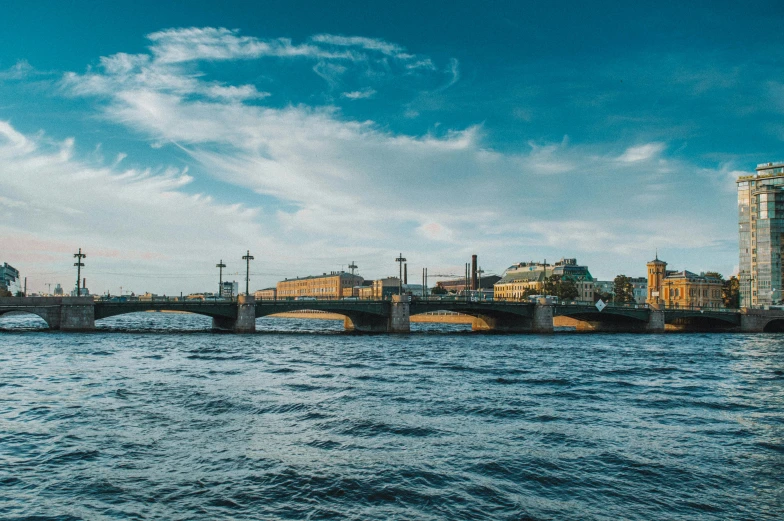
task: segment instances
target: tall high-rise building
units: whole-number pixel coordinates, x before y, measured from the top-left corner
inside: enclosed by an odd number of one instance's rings
[[[784,162],[758,164],[755,175],[739,177],[737,181],[738,192],[739,242],[739,268],[740,302],[741,307],[776,304],[782,301],[782,274],[782,254],[784,227]]]

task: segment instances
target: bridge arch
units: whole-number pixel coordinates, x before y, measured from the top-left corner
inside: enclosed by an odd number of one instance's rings
[[[770,333],[779,333],[784,332],[784,319],[773,319],[768,322],[763,328],[763,332]]]
[[[573,309],[558,309],[553,321],[556,327],[573,327],[578,331],[636,332],[645,331],[649,320],[647,314],[626,312],[609,309],[600,312],[597,310]]]
[[[32,315],[40,318],[49,329],[55,328],[58,324],[58,322],[50,323],[51,319],[51,313],[45,310],[38,310],[33,309],[29,310],[0,310],[0,320],[5,316],[12,314],[12,316],[27,316]],[[2,327],[2,322],[0,321],[0,327]]]
[[[488,305],[488,303],[456,302],[441,302],[415,303],[411,305],[411,317],[436,312],[454,312],[473,317],[471,322],[472,330],[477,331],[518,332],[531,332],[533,328],[533,314],[528,307],[512,307],[505,305]]]
[[[705,314],[698,311],[675,314],[665,320],[667,330],[673,331],[694,332],[704,332],[727,331],[733,330],[737,328],[739,324],[737,316],[733,314]]]
[[[310,305],[306,302],[295,301],[291,303],[274,306],[256,306],[256,318],[273,317],[294,312],[311,313],[323,313],[343,316],[344,328],[348,331],[371,332],[388,332],[390,314],[380,312],[376,310],[370,310],[356,309],[360,306],[347,305],[343,306],[337,306],[333,303],[329,306]]]

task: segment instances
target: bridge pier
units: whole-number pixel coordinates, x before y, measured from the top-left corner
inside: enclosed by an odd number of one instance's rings
[[[90,297],[64,297],[61,304],[59,322],[58,327],[53,327],[51,323],[49,328],[65,331],[89,331],[95,329],[95,301]]]
[[[213,328],[230,330],[235,333],[254,333],[256,330],[255,322],[256,318],[255,297],[251,295],[239,295],[237,303],[237,314],[236,318],[226,317],[213,317]]]
[[[770,321],[775,316],[775,312],[771,313],[770,311],[744,308],[740,315],[740,330],[743,332],[753,333],[764,332],[765,328]]]
[[[651,309],[648,321],[645,325],[645,332],[652,333],[665,333],[665,314],[663,310],[659,309]]]
[[[410,333],[410,305],[406,297],[394,296],[390,304],[389,313],[387,317],[363,313],[359,313],[347,315],[344,320],[344,328],[348,331],[383,333]]]

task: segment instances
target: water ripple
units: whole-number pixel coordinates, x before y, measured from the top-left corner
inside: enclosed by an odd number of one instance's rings
[[[215,334],[205,317],[157,313],[108,318],[91,334],[65,334],[42,331],[36,319],[9,316],[0,323],[0,518],[19,520],[143,519],[324,519],[649,520],[780,519],[784,504],[784,345],[777,335],[475,335],[462,326],[417,325],[411,336],[345,335],[339,322],[261,319],[257,335]]]

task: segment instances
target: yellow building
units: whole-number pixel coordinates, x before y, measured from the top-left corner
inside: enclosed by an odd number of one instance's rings
[[[302,278],[288,279],[277,283],[277,299],[292,299],[302,297],[313,297],[321,299],[336,299],[352,296],[353,287],[362,284],[362,277],[344,272],[333,272],[317,276],[310,276]]]
[[[666,306],[666,307],[723,308],[722,290],[723,284],[720,280],[686,271],[670,271],[666,269],[667,263],[657,258],[647,264],[648,272],[648,296],[646,303],[655,307]]]
[[[266,288],[261,290],[257,290],[254,294],[256,300],[277,300],[277,290],[274,286],[270,288]]]
[[[536,270],[523,272],[507,274],[493,286],[495,300],[520,300],[524,298],[524,294],[527,290],[531,290],[536,294],[541,294],[546,276],[546,270]],[[553,275],[551,270],[550,275]]]

